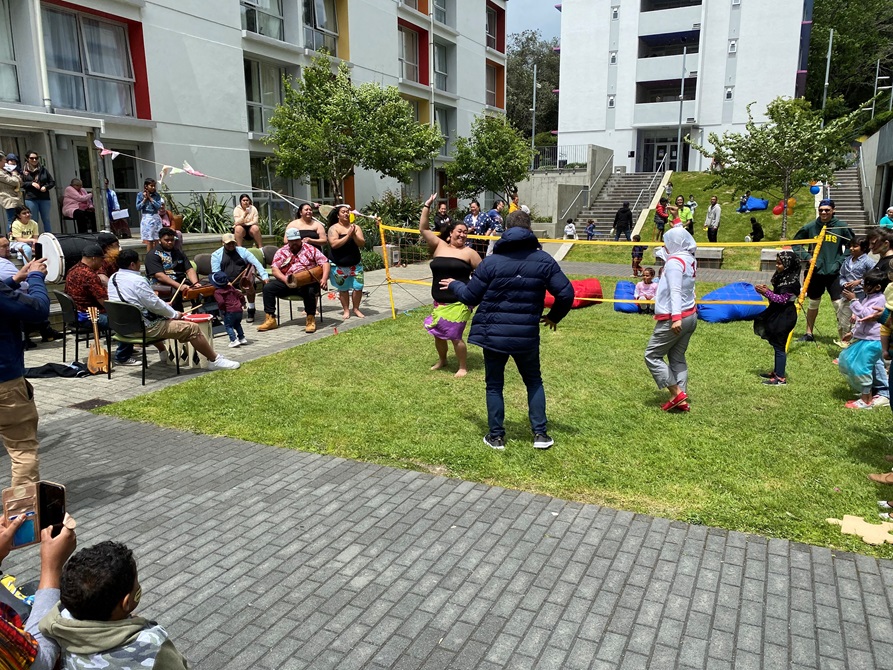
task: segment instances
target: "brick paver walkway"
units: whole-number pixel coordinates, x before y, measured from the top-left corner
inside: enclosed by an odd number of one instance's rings
[[[95,416],[66,406],[91,397],[114,399],[143,392],[129,370],[110,386],[105,379],[41,382],[37,394],[56,394],[41,406],[42,476],[66,484],[82,547],[107,538],[125,541],[136,551],[144,593],[140,613],[163,622],[196,668],[482,669],[565,668],[893,668],[893,562],[678,522],[423,474]],[[268,343],[236,350],[245,359],[298,343],[305,335],[294,325],[268,334]],[[26,579],[37,576],[37,550],[25,549],[4,560],[4,570]],[[398,287],[402,310],[425,301],[426,287]],[[177,382],[171,371],[145,390]],[[370,299],[370,311],[387,314]]]

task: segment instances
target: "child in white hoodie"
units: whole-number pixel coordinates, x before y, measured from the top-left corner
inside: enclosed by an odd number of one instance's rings
[[[665,261],[661,280],[658,285],[654,306],[656,326],[644,354],[645,362],[658,387],[670,391],[670,400],[661,406],[663,411],[678,410],[686,412],[690,410],[687,392],[688,369],[685,355],[689,341],[697,325],[697,316],[695,304],[696,246],[694,238],[682,227],[678,226],[666,232],[663,239],[664,247],[655,253]]]

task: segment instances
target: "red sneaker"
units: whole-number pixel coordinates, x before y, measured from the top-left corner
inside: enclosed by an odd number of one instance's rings
[[[663,411],[668,411],[684,403],[688,400],[687,394],[683,391],[682,391],[669,401],[661,406]]]

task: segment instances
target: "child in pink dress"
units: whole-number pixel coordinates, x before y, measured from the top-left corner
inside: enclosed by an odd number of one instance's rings
[[[634,300],[646,300],[653,301],[657,290],[658,284],[654,281],[655,273],[653,268],[648,267],[643,270],[643,279],[635,285]],[[654,314],[654,308],[653,304],[643,304],[639,306],[639,313],[650,314]]]

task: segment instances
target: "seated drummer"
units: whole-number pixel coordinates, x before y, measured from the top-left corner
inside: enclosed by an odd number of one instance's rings
[[[278,324],[275,317],[277,299],[293,295],[297,295],[303,298],[306,320],[305,332],[312,333],[316,331],[315,312],[320,290],[326,290],[330,269],[330,265],[325,255],[312,245],[303,243],[299,230],[293,228],[286,231],[287,244],[276,252],[272,264],[274,279],[264,286],[263,294],[265,321],[257,330],[262,332],[277,328]],[[289,275],[317,268],[322,268],[321,279],[296,288],[289,288],[287,283]]]
[[[196,288],[200,285],[197,274],[186,255],[182,251],[175,248],[177,239],[176,232],[170,228],[162,228],[159,232],[159,243],[151,252],[147,253],[144,261],[146,275],[153,289],[163,298],[170,298],[175,293],[182,282],[186,280],[189,287]],[[183,311],[183,296],[182,288],[172,303],[172,307],[179,311]]]
[[[269,280],[269,274],[257,258],[245,248],[238,246],[235,234],[227,233],[222,236],[222,247],[213,252],[211,256],[211,274],[222,271],[226,273],[228,280],[235,286],[243,291],[247,301],[247,310],[246,323],[253,323],[256,311],[255,304],[256,291],[255,286],[255,275],[259,275],[266,284]],[[241,274],[241,280],[235,281]]]
[[[108,291],[110,300],[122,302],[139,307],[142,312],[148,338],[161,338],[190,343],[198,353],[208,359],[208,370],[233,369],[239,368],[240,364],[215,353],[211,344],[204,336],[197,324],[183,319],[183,313],[174,309],[156,295],[150,286],[147,279],[140,274],[140,262],[139,255],[134,249],[125,249],[120,252],[117,259],[119,270],[111,277]],[[159,352],[159,358],[164,364],[167,360],[167,354],[164,343],[160,341],[155,344]],[[141,333],[132,333],[133,337],[139,337]]]
[[[105,311],[105,302],[108,298],[107,290],[100,280],[98,274],[104,262],[104,252],[99,244],[89,244],[82,250],[82,259],[67,272],[65,279],[65,292],[75,304],[79,323],[89,324],[88,308],[95,307],[99,312],[97,322],[100,329],[108,329],[108,317]],[[129,343],[118,343],[115,358],[115,365],[140,365],[142,362],[133,357],[134,345]]]

